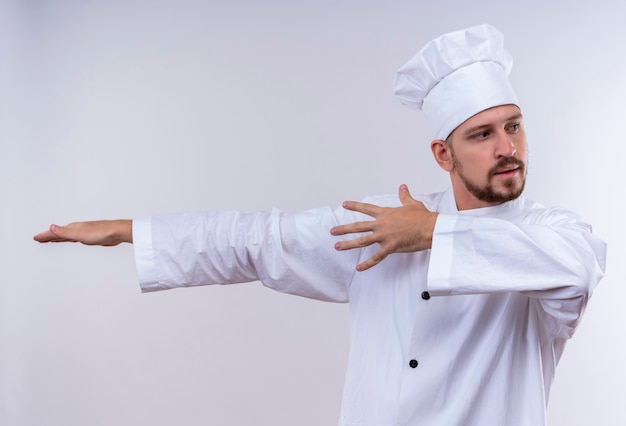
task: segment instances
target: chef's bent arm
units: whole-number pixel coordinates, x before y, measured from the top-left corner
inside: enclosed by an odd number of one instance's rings
[[[590,226],[564,211],[554,210],[547,214],[543,214],[528,218],[521,223],[513,223],[507,220],[457,215],[440,215],[436,223],[429,266],[428,289],[432,296],[500,292],[519,292],[539,301],[544,313],[554,318],[560,323],[559,334],[571,335],[593,290],[604,274],[606,254],[606,244],[591,232]]]

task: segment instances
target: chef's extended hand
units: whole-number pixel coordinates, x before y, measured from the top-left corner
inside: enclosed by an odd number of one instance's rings
[[[433,231],[438,214],[427,210],[423,203],[412,198],[407,186],[403,184],[399,189],[399,196],[402,206],[393,208],[376,206],[371,204],[349,201],[343,202],[343,207],[349,210],[359,212],[374,217],[374,221],[355,222],[350,224],[337,226],[331,229],[331,234],[336,236],[357,233],[370,233],[351,240],[338,242],[334,245],[336,250],[346,250],[368,246],[377,242],[381,247],[374,255],[357,266],[357,271],[364,271],[376,265],[391,253],[412,252],[419,251],[431,248]]]
[[[114,246],[124,242],[132,243],[132,220],[103,220],[101,221],[79,222],[71,223],[65,226],[51,225],[49,229],[34,236],[35,240],[42,243],[51,242],[79,242],[88,245]]]

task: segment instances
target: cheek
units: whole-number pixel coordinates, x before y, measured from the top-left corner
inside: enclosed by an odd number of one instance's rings
[[[525,163],[527,162],[528,158],[528,153],[527,146],[524,144],[520,145],[522,146],[517,147],[516,157],[523,161]]]
[[[454,151],[457,162],[457,168],[461,170],[462,174],[467,177],[477,181],[483,179],[488,173],[495,163],[493,147],[486,143],[480,144],[465,145]]]
[[[478,149],[466,153],[464,160],[464,168],[469,171],[472,170],[473,173],[479,173],[483,170],[489,170],[493,165],[493,155],[491,155],[491,152],[486,149]]]
[[[481,156],[476,156],[466,155],[462,159],[458,159],[457,170],[461,173],[466,177],[476,182],[480,180],[487,174],[489,170],[492,166],[492,164],[488,162]]]

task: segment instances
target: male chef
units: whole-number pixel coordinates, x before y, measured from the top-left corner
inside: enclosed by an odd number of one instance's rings
[[[39,241],[77,241],[87,244],[113,245],[133,241],[140,285],[143,292],[198,285],[261,281],[265,286],[283,292],[327,301],[350,302],[351,345],[339,424],[344,426],[441,425],[471,426],[545,425],[548,394],[566,341],[573,335],[593,290],[605,272],[605,244],[591,232],[591,227],[569,211],[545,207],[522,196],[527,172],[527,144],[521,107],[508,79],[512,57],[504,50],[502,34],[490,25],[481,25],[443,35],[428,43],[398,71],[394,84],[395,93],[402,103],[424,113],[435,134],[431,149],[435,161],[450,176],[451,186],[442,192],[412,198],[405,185],[397,195],[372,196],[362,202],[346,202],[340,209],[321,208],[300,212],[273,211],[248,213],[236,211],[197,212],[118,221],[78,222],[64,227],[55,225],[34,238]]]

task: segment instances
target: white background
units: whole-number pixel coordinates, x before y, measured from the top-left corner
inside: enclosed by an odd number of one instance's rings
[[[329,425],[336,424],[348,347],[348,308],[275,293],[256,284],[188,289],[141,295],[136,282],[132,245],[114,248],[36,244],[31,237],[51,224],[103,218],[131,218],[156,213],[209,209],[304,209],[394,191],[404,181],[414,193],[444,189],[449,178],[434,165],[428,146],[431,136],[420,114],[402,108],[391,94],[394,72],[428,40],[449,31],[488,21],[502,30],[515,62],[511,78],[523,105],[530,148],[528,197],[549,205],[561,205],[579,212],[609,244],[608,270],[558,368],[548,415],[553,426],[625,425],[626,369],[624,287],[624,108],[626,96],[626,6],[620,1],[569,2],[526,1],[508,5],[501,1],[277,1],[90,1],[0,0],[0,424],[4,426],[164,425]]]

